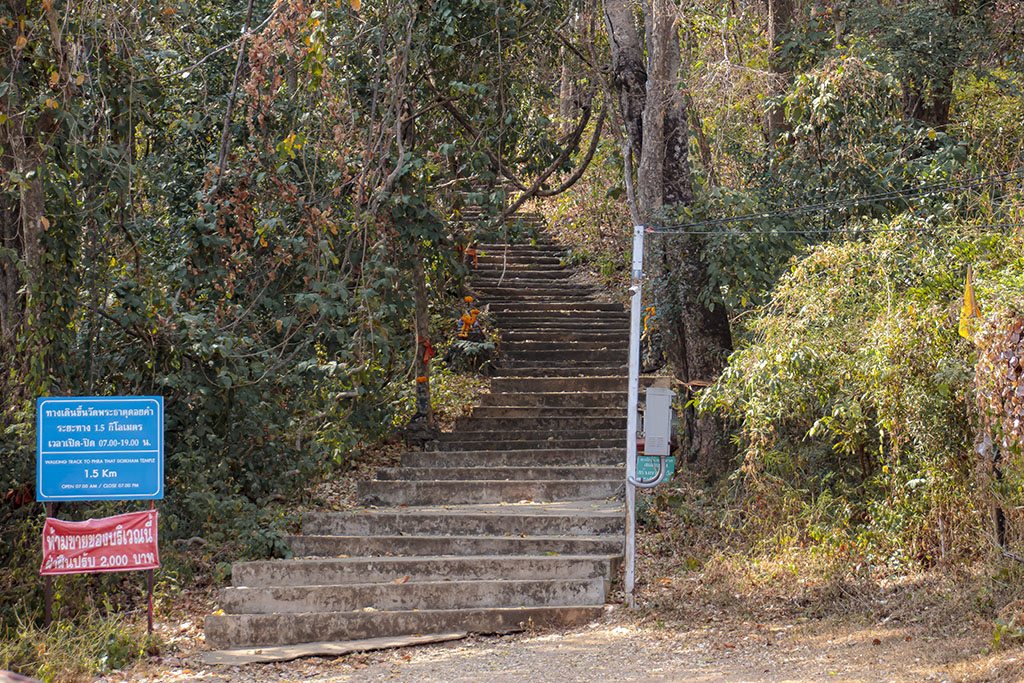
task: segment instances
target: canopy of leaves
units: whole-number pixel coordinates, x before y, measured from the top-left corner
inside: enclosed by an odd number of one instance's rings
[[[0,15],[0,42],[7,58],[0,67],[0,129],[3,135],[0,324],[0,497],[0,558],[5,566],[28,567],[34,554],[34,399],[41,395],[163,395],[166,399],[166,499],[161,506],[164,538],[200,536],[218,545],[224,558],[285,552],[279,541],[283,523],[266,503],[291,497],[312,476],[359,455],[362,443],[391,428],[410,376],[411,258],[419,252],[428,264],[433,302],[442,316],[464,270],[457,247],[500,231],[516,239],[524,230],[495,220],[507,202],[502,177],[524,185],[579,141],[558,132],[544,113],[552,96],[548,74],[559,66],[557,29],[568,10],[557,3],[456,1],[363,3],[280,0],[118,3],[11,0]],[[116,505],[64,508],[62,517],[97,516]],[[42,244],[25,237],[35,225]]]

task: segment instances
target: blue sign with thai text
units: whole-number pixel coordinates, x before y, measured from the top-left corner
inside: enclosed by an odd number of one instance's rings
[[[46,397],[37,399],[37,501],[130,500],[163,498],[164,432],[163,397]]]

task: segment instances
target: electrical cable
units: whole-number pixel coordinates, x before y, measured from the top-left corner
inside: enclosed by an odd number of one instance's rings
[[[652,226],[645,226],[647,233],[667,232],[671,234],[719,234],[723,231],[710,231],[702,232],[689,230],[694,228],[724,225],[783,217],[804,215],[864,204],[901,200],[910,200],[995,184],[1002,181],[1014,179],[1024,179],[1024,168],[1019,170],[937,184],[920,186],[901,191],[894,191],[788,208],[717,219],[711,219],[684,224]],[[794,232],[804,233],[817,232],[830,232],[826,230],[770,231],[775,233]],[[751,232],[745,232],[741,234],[754,234]]]
[[[1001,229],[1023,227],[1024,223],[991,223],[989,224],[963,224],[886,228],[818,228],[745,231],[739,230],[696,231],[682,230],[666,230],[646,229],[647,234],[662,235],[729,236],[771,237],[777,235],[800,234],[845,234],[868,233],[915,233],[967,229]]]

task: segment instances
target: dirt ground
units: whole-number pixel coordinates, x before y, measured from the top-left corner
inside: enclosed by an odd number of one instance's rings
[[[551,681],[691,681],[698,683],[849,681],[868,683],[934,681],[993,682],[1024,681],[1024,649],[1013,646],[989,655],[992,635],[971,627],[958,636],[949,636],[950,624],[856,625],[831,620],[764,623],[727,619],[684,627],[609,606],[602,621],[574,630],[495,637],[473,637],[441,644],[352,655],[332,659],[312,658],[283,663],[240,666],[204,666],[192,655],[159,658],[98,680],[105,682],[165,683],[194,681],[202,683],[276,681],[439,681],[450,682]]]

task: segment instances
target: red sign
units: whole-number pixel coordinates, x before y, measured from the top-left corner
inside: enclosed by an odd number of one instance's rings
[[[159,565],[157,533],[157,510],[148,510],[81,522],[70,522],[47,517],[43,531],[43,558],[40,575],[51,575],[156,569]]]

